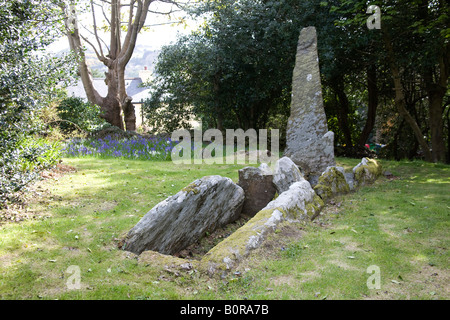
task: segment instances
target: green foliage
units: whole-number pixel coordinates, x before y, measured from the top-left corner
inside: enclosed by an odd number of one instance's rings
[[[62,130],[66,132],[78,129],[88,132],[94,131],[106,123],[107,122],[100,117],[101,112],[99,106],[84,101],[83,99],[75,97],[68,97],[61,101],[61,102],[57,107],[59,118],[64,121],[59,122],[59,125]]]
[[[169,115],[184,114],[187,106],[192,107],[191,112],[202,119],[204,127],[256,129],[265,128],[270,118],[280,112],[284,114],[289,113],[288,108],[290,100],[290,88],[299,28],[293,21],[297,21],[294,1],[271,2],[255,1],[236,1],[224,0],[204,3],[193,11],[193,15],[206,16],[204,25],[190,35],[180,38],[176,44],[163,48],[156,67],[157,76],[152,94],[154,99],[149,105],[154,109],[165,107]]]
[[[36,138],[37,139],[29,138],[19,142],[10,152],[3,154],[0,158],[0,208],[6,205],[8,201],[16,200],[18,192],[27,186],[31,182],[38,178],[40,171],[51,167],[57,163],[61,155],[61,148],[58,142],[50,143],[42,139]]]
[[[57,1],[2,1],[0,5],[0,64],[0,170],[1,180],[0,207],[9,197],[8,193],[22,189],[34,178],[38,176],[38,171],[53,163],[53,146],[43,146],[42,141],[37,145],[30,145],[29,140],[43,129],[43,124],[39,119],[39,112],[54,99],[60,96],[61,88],[70,77],[70,72],[74,70],[73,58],[69,55],[58,58],[49,56],[42,52],[46,46],[52,42],[62,27],[62,20],[58,13],[61,11],[57,5]]]
[[[309,1],[249,1],[218,0],[199,2],[192,12],[194,16],[205,21],[200,28],[189,36],[181,37],[175,45],[164,47],[156,67],[157,77],[153,84],[152,98],[145,107],[150,118],[156,123],[174,128],[180,121],[191,113],[202,119],[204,127],[231,128],[263,128],[276,124],[283,133],[288,119],[292,76],[299,31],[305,26],[315,26],[317,30],[319,58],[326,112],[330,128],[336,135],[336,146],[350,148],[372,142],[389,145],[391,149],[400,144],[398,130],[399,114],[395,107],[392,75],[383,36],[387,34],[393,41],[395,56],[401,71],[408,112],[413,115],[431,146],[433,136],[443,137],[449,124],[428,120],[431,102],[437,92],[448,91],[449,58],[448,41],[448,24],[449,8],[447,2],[423,1],[374,1],[370,3],[381,7],[382,30],[370,30],[366,27],[368,2],[364,1],[313,0]],[[420,157],[412,130],[402,130],[402,136],[408,143],[402,143],[409,157]],[[441,106],[435,114],[444,109],[448,101],[448,92]],[[380,121],[375,124],[374,119],[381,119],[394,125],[386,126]]]
[[[193,109],[189,106],[189,102],[178,96],[176,98],[174,93],[170,94],[165,94],[165,91],[174,90],[174,87],[178,86],[178,81],[170,84],[158,82],[158,85],[154,85],[149,99],[145,99],[143,106],[143,112],[154,133],[169,133],[180,128],[191,129],[191,125],[185,120],[190,118],[192,114],[189,110]],[[199,94],[198,91],[192,91],[191,94]]]
[[[445,144],[449,145],[449,137],[444,137],[448,124],[442,122],[445,107],[448,103],[448,77],[450,73],[450,53],[447,35],[449,30],[448,19],[450,8],[446,1],[429,1],[425,0],[415,1],[373,1],[369,4],[379,6],[381,10],[381,30],[368,30],[365,25],[368,17],[366,13],[367,1],[345,0],[331,10],[341,17],[335,21],[337,28],[346,32],[350,37],[357,50],[342,60],[352,76],[358,76],[358,69],[364,72],[364,64],[371,63],[377,68],[379,102],[378,116],[384,120],[378,124],[378,132],[383,134],[380,142],[389,146],[383,151],[386,156],[394,159],[421,157],[425,154],[418,146],[418,141],[424,139],[433,153],[434,161],[442,161],[445,156]],[[398,69],[401,77],[401,91],[405,98],[405,108],[420,129],[421,134],[415,132],[411,129],[413,125],[411,119],[405,123],[398,110],[392,110],[393,105],[395,108],[392,64]],[[346,62],[353,59],[357,69],[353,70],[351,65]],[[353,78],[352,85],[361,81],[357,78]],[[450,155],[447,147],[447,161],[450,161]],[[393,47],[389,50],[387,44]]]

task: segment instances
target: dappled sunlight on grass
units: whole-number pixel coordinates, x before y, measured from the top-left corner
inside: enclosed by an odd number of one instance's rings
[[[177,192],[196,179],[206,175],[219,174],[237,180],[238,171],[243,165],[199,166],[177,166],[170,162],[156,162],[116,159],[63,159],[64,163],[76,167],[78,171],[55,180],[44,181],[42,184],[52,196],[32,205],[30,209],[45,212],[49,218],[4,225],[0,231],[0,259],[4,275],[4,281],[0,283],[0,294],[4,297],[38,298],[59,295],[77,297],[89,296],[103,298],[102,294],[123,286],[130,279],[137,284],[134,296],[139,295],[165,298],[182,297],[169,285],[166,292],[159,292],[158,286],[149,291],[148,283],[154,282],[158,277],[153,270],[144,270],[136,265],[136,261],[130,260],[117,247],[117,241],[149,210],[160,201]],[[82,270],[84,287],[83,293],[68,291],[65,284],[64,270],[72,264],[79,265]],[[143,274],[147,274],[152,278],[142,285]],[[123,297],[118,290],[108,298]],[[113,283],[104,279],[114,279]],[[135,273],[127,270],[135,269]]]
[[[418,255],[414,255],[412,258],[413,261],[425,262],[429,262],[429,258],[426,256],[422,254],[416,254]]]
[[[40,199],[29,209],[44,214],[46,218],[2,225],[0,231],[0,265],[3,277],[0,282],[0,298],[6,299],[182,299],[352,299],[388,297],[395,298],[407,296],[411,298],[428,299],[432,290],[440,300],[450,298],[444,288],[431,286],[428,276],[438,271],[439,277],[448,269],[449,253],[450,202],[447,184],[450,176],[449,166],[410,162],[400,163],[383,161],[383,168],[391,172],[400,179],[390,180],[382,177],[374,184],[334,199],[314,223],[291,224],[288,233],[279,228],[262,247],[258,249],[238,267],[239,275],[232,273],[222,279],[211,279],[196,272],[176,276],[164,270],[140,264],[126,252],[117,249],[118,240],[152,207],[193,181],[206,175],[218,174],[238,181],[238,169],[247,165],[175,165],[171,162],[143,161],[118,159],[70,158],[63,162],[77,168],[78,172],[41,183],[52,194]],[[65,272],[69,265],[77,265],[81,268],[82,290],[67,290],[66,283],[69,275]],[[367,267],[373,265],[381,267],[382,290],[369,290],[366,285]],[[340,159],[336,161],[350,171],[361,159]],[[426,267],[427,273],[421,271]]]
[[[441,183],[448,184],[450,188],[450,184],[449,177],[445,177],[447,178],[439,179],[426,179],[425,183],[433,183],[433,184],[437,183]]]
[[[302,287],[302,292],[294,294],[295,289],[286,289],[286,293],[304,299],[320,299],[327,295],[327,299],[392,298],[400,298],[404,297],[426,299],[430,298],[430,291],[436,292],[434,298],[448,299],[448,292],[442,287],[431,287],[427,274],[418,269],[425,265],[429,268],[439,268],[439,274],[446,275],[442,270],[448,268],[449,256],[448,252],[449,238],[448,230],[450,226],[449,193],[446,184],[449,180],[449,166],[420,163],[399,163],[383,161],[383,168],[394,173],[398,178],[392,181],[382,177],[373,185],[361,188],[356,192],[333,200],[339,207],[325,211],[315,224],[306,227],[304,236],[300,242],[294,242],[292,249],[283,251],[288,253],[288,258],[295,257],[295,265],[288,266],[284,260],[277,259],[273,261],[260,263],[261,267],[251,273],[256,287],[260,284],[258,274],[262,273],[275,279],[281,279],[289,274],[293,274],[304,264],[309,263],[319,267],[313,267],[310,271],[320,272],[320,281],[313,281]],[[368,290],[365,282],[367,278],[366,268],[372,264],[381,267],[382,290]],[[338,159],[338,164],[347,163],[346,168],[351,168],[353,164],[347,159]],[[251,262],[258,264],[256,257]],[[433,180],[441,181],[435,184]]]

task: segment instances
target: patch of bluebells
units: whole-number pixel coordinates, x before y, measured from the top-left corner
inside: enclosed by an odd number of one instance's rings
[[[178,142],[173,142],[170,138],[154,137],[147,138],[145,137],[137,137],[126,139],[116,139],[110,136],[105,137],[107,138],[94,140],[90,139],[82,139],[76,138],[69,141],[62,150],[64,155],[68,157],[78,157],[93,156],[111,158],[138,159],[139,160],[171,160],[171,152],[173,148]]]

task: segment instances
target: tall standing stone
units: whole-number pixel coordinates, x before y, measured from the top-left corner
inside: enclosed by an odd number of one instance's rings
[[[334,151],[334,133],[328,130],[326,117],[323,103],[317,47],[317,40],[316,29],[313,27],[308,27],[301,30],[297,50],[296,62],[293,74],[291,109],[291,114],[287,126],[287,137],[285,155],[292,159],[294,163],[301,167],[303,172],[311,174],[320,174],[325,171],[328,166],[335,166]]]

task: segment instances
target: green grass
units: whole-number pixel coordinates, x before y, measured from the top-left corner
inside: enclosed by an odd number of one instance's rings
[[[0,299],[312,299],[449,299],[449,238],[448,231],[450,224],[450,167],[420,162],[382,162],[383,166],[400,178],[394,180],[380,179],[373,185],[362,188],[354,193],[333,199],[320,218],[313,223],[294,225],[283,224],[262,246],[241,263],[236,272],[230,273],[226,279],[215,279],[194,271],[173,274],[162,267],[140,263],[126,252],[117,249],[117,242],[148,210],[168,196],[174,194],[196,179],[206,175],[219,174],[237,181],[239,165],[174,165],[170,162],[152,162],[110,159],[85,158],[81,159],[64,159],[64,163],[77,167],[78,172],[39,183],[38,191],[47,194],[28,208],[38,218],[18,223],[4,223],[0,228]],[[368,289],[366,283],[368,277],[367,266],[378,265],[381,272],[381,289]],[[80,266],[81,275],[81,290],[69,290],[66,284],[72,275],[65,271],[72,265]],[[339,164],[350,169],[360,161],[352,159],[338,159]]]
[[[450,279],[448,250],[450,218],[450,171],[448,166],[428,164],[420,162],[383,162],[400,180],[381,179],[374,185],[362,188],[358,192],[334,199],[334,204],[329,205],[322,216],[315,223],[302,226],[302,235],[293,235],[289,241],[282,238],[290,234],[281,228],[278,235],[271,237],[271,249],[268,254],[264,247],[247,261],[245,267],[251,270],[236,282],[249,282],[251,286],[234,285],[224,295],[231,297],[247,297],[258,299],[430,299],[438,298],[446,299],[450,298],[448,285]],[[367,288],[367,268],[373,264],[380,268],[381,290]],[[345,164],[352,163],[351,160],[338,159]]]

